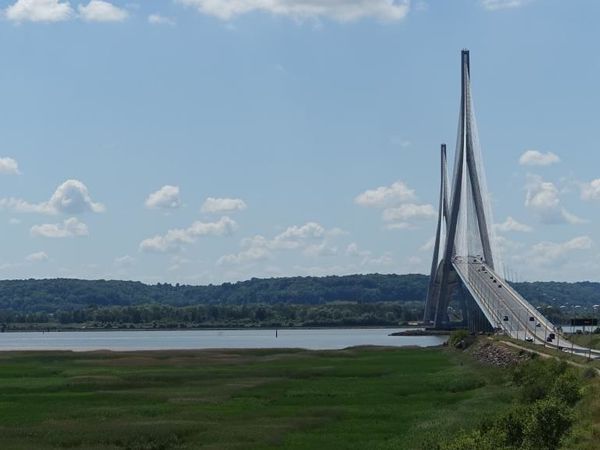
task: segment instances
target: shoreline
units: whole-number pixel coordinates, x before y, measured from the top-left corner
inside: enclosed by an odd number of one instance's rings
[[[389,325],[361,325],[359,326],[334,326],[280,327],[191,327],[181,328],[177,327],[153,328],[115,328],[70,328],[38,329],[34,328],[16,329],[6,329],[0,333],[0,337],[2,334],[21,333],[52,333],[75,332],[138,332],[183,331],[257,331],[261,330],[270,331],[311,330],[339,330],[362,329],[398,329],[404,331],[414,330],[416,332],[423,327],[404,325],[397,326]],[[429,334],[414,334],[414,336],[422,335],[424,336]],[[446,332],[442,334],[450,334]],[[390,335],[396,335],[395,333]]]

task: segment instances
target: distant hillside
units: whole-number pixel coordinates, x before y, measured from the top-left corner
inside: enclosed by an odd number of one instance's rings
[[[58,311],[72,311],[89,307],[125,306],[152,304],[175,306],[212,305],[292,304],[307,305],[320,305],[335,302],[357,302],[362,303],[423,301],[426,296],[428,277],[420,274],[397,275],[368,274],[363,275],[258,279],[220,285],[196,286],[163,284],[147,285],[140,282],[66,279],[24,280],[12,280],[0,281],[0,310],[28,313],[35,312],[52,313]],[[546,304],[559,305],[567,303],[588,306],[600,303],[600,283],[584,282],[573,283],[551,282],[515,283],[516,289],[527,299],[535,305]]]
[[[158,303],[173,306],[187,306],[203,304],[237,305],[254,304],[301,304],[314,305],[342,301],[352,301],[364,303],[422,301],[426,293],[428,277],[423,275],[374,275],[362,275],[315,277],[298,277],[263,279],[253,279],[242,282],[203,286],[175,285],[163,283],[152,285],[129,281],[83,280],[74,279],[12,280],[0,281],[0,308],[17,312],[54,312],[58,310],[74,310],[87,307],[126,306]]]

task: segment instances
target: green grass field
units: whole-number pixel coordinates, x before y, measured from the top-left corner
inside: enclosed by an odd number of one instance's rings
[[[427,448],[422,439],[434,440],[473,426],[487,415],[501,412],[512,400],[515,391],[507,384],[507,372],[478,365],[466,355],[441,349],[393,349],[356,348],[340,351],[261,350],[110,353],[30,352],[0,354],[0,449],[194,449],[199,448],[222,449],[402,449]]]

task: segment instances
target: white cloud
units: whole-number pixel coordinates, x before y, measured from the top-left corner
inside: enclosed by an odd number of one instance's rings
[[[327,241],[322,241],[324,242],[313,244],[309,244],[303,251],[303,255],[311,257],[321,257],[334,256],[338,254],[338,247],[330,245]]]
[[[501,232],[513,232],[511,231],[520,232],[530,232],[533,230],[530,226],[521,223],[516,220],[509,215],[506,220],[502,223],[495,225],[495,229]]]
[[[145,202],[145,207],[152,209],[175,209],[180,207],[182,203],[180,197],[180,190],[178,186],[165,185],[157,191],[150,194]]]
[[[363,192],[354,199],[355,203],[361,206],[368,207],[384,208],[382,215],[383,220],[389,223],[385,224],[387,229],[406,229],[414,226],[413,222],[431,219],[436,217],[437,213],[433,206],[429,204],[416,204],[417,197],[414,190],[410,188],[402,181],[398,181],[389,186],[383,186]]]
[[[100,203],[94,202],[91,198],[87,188],[82,182],[78,180],[70,179],[61,184],[55,191],[51,197],[47,202],[37,203],[30,203],[24,200],[15,198],[4,198],[0,199],[0,209],[9,209],[14,211],[23,213],[64,214],[78,214],[86,212],[105,212],[105,207]]]
[[[260,247],[251,247],[236,254],[225,255],[219,258],[217,262],[218,265],[237,265],[246,263],[251,262],[263,260],[270,258],[271,254],[266,248]]]
[[[328,18],[343,22],[348,22],[366,18],[373,18],[386,21],[394,21],[403,19],[409,12],[409,0],[175,0],[180,4],[196,8],[200,13],[214,16],[223,20],[229,20],[237,16],[254,12],[260,12],[297,19],[309,19]]]
[[[322,238],[325,234],[326,231],[324,227],[315,222],[309,222],[301,226],[296,226],[296,225],[289,227],[283,232],[279,234],[271,241],[270,245],[274,248],[296,248],[300,246],[308,240]]]
[[[128,12],[125,10],[114,5],[113,4],[103,0],[91,0],[86,6],[82,5],[78,5],[78,10],[81,17],[84,21],[93,22],[120,22],[124,20],[128,17]]]
[[[95,212],[97,213],[105,211],[105,207],[100,203],[93,202],[89,194],[87,187],[81,182],[77,180],[72,179],[66,181],[58,187],[48,202],[48,206],[51,211],[67,214],[77,214],[85,212]]]
[[[4,14],[8,20],[19,23],[28,21],[33,22],[58,22],[68,20],[73,17],[74,13],[69,1],[51,0],[18,0],[6,8]]]
[[[355,203],[361,206],[368,207],[380,207],[378,208],[394,206],[406,202],[414,201],[416,197],[414,190],[409,188],[403,181],[398,181],[389,186],[381,186],[375,189],[368,190],[358,195],[355,199]]]
[[[529,174],[527,180],[525,206],[536,215],[541,222],[547,224],[555,224],[564,223],[577,224],[585,222],[584,220],[567,211],[561,204],[558,188],[551,182],[544,181],[541,177]]]
[[[385,229],[390,230],[404,230],[409,229],[414,227],[409,223],[403,222],[399,222],[397,223],[393,223],[387,224],[385,225]]]
[[[218,260],[218,264],[239,264],[269,258],[273,251],[278,251],[302,249],[305,256],[323,256],[338,250],[329,246],[325,241],[326,238],[340,235],[340,229],[334,228],[330,230],[326,230],[323,226],[315,222],[309,222],[300,226],[295,225],[289,227],[271,239],[258,235],[248,238],[244,238],[241,243],[242,249],[239,253],[235,254],[225,255]]]
[[[203,236],[221,236],[230,235],[237,227],[237,223],[228,217],[223,217],[216,222],[212,222],[206,223],[198,221],[194,222],[190,227],[183,229],[171,229],[164,235],[157,235],[151,238],[146,239],[141,242],[139,247],[141,251],[152,252],[170,252],[182,250],[183,246],[196,242],[197,238]]]
[[[231,213],[237,211],[245,210],[247,207],[246,203],[242,199],[226,198],[216,198],[210,197],[206,199],[201,208],[201,211],[205,213]]]
[[[129,255],[125,255],[120,257],[116,257],[114,260],[114,265],[121,268],[128,267],[132,266],[135,262],[135,258],[134,258]]]
[[[19,225],[21,222],[21,220],[16,218],[10,218],[9,220],[9,224],[12,225]]]
[[[43,262],[48,260],[49,259],[48,255],[45,252],[41,251],[39,252],[35,252],[25,257],[26,261],[31,262]]]
[[[560,158],[555,154],[551,152],[543,153],[536,150],[527,150],[520,156],[519,160],[519,164],[525,166],[547,166],[556,163],[560,162]]]
[[[175,21],[172,19],[168,17],[163,16],[159,14],[150,14],[147,19],[149,24],[156,25],[175,25]]]
[[[351,242],[346,248],[345,253],[347,256],[354,257],[367,257],[371,255],[371,252],[369,251],[364,250],[360,250],[358,245],[355,242]]]
[[[588,183],[583,183],[581,186],[581,198],[584,200],[600,200],[600,178],[592,180]]]
[[[0,157],[0,174],[9,175],[16,175],[20,174],[17,161],[11,158],[7,157]]]
[[[591,238],[587,236],[581,236],[562,243],[546,242],[541,242],[532,246],[531,251],[531,259],[534,264],[539,265],[559,264],[568,260],[568,255],[574,252],[588,250],[592,248],[593,242]]]
[[[346,256],[354,258],[360,258],[359,267],[363,268],[367,267],[371,267],[388,266],[393,264],[393,258],[389,252],[384,253],[383,255],[377,256],[373,256],[372,252],[368,250],[361,250],[355,242],[351,242],[346,248],[345,252]]]
[[[481,3],[484,8],[492,11],[504,9],[518,8],[524,6],[533,0],[481,0]]]
[[[78,236],[86,236],[89,234],[87,225],[81,222],[77,218],[73,217],[65,220],[61,223],[47,224],[36,225],[32,226],[30,232],[32,236],[38,236],[52,238],[62,238]]]
[[[394,208],[388,208],[383,211],[383,220],[387,222],[395,222],[406,223],[417,220],[427,220],[436,218],[437,214],[435,208],[430,204],[419,204],[407,203]]]

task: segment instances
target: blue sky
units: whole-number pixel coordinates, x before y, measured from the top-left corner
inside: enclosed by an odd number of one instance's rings
[[[460,94],[460,49],[471,49],[473,93],[499,244],[509,270],[523,280],[600,280],[600,151],[597,134],[600,97],[599,2],[591,0],[473,0],[393,2],[389,0],[165,0],[129,1],[3,0],[0,40],[0,278],[60,277],[113,278],[203,284],[267,276],[428,272],[437,205],[439,144],[446,141],[453,154]]]

